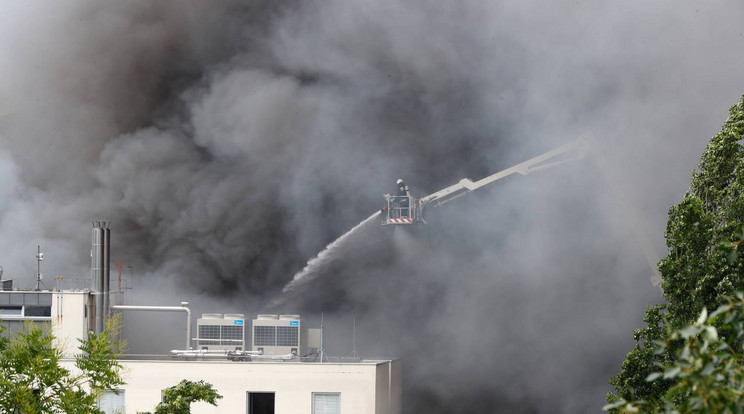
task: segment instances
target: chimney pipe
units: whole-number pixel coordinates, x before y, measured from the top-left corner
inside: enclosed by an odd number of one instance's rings
[[[110,307],[109,298],[110,300],[110,230],[108,227],[108,222],[104,228],[103,251],[103,284],[102,282],[103,289],[103,317],[104,329],[105,327],[105,323],[109,313]]]
[[[93,222],[91,260],[92,289],[95,299],[95,332],[100,334],[104,330],[109,307],[109,290],[110,254],[110,229],[108,229],[108,223],[103,221],[99,222]]]

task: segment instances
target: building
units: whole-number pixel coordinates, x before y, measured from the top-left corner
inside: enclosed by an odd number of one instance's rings
[[[396,361],[368,360],[352,363],[268,362],[264,361],[238,362],[224,360],[198,361],[176,360],[133,360],[123,359],[122,363],[127,371],[127,385],[122,388],[119,396],[108,395],[106,401],[117,402],[109,408],[120,409],[124,408],[126,413],[135,413],[139,411],[152,411],[161,398],[161,390],[174,385],[183,379],[208,381],[223,396],[217,407],[204,403],[198,403],[191,406],[194,414],[235,414],[239,413],[254,414],[344,413],[359,414],[396,414],[401,412],[400,362]]]
[[[91,292],[83,290],[75,291],[34,291],[15,290],[11,291],[0,291],[0,319],[3,325],[11,332],[21,329],[25,320],[40,323],[49,323],[61,349],[65,355],[73,355],[79,352],[77,348],[79,340],[87,337],[86,333],[90,330],[90,321],[88,309],[88,305],[91,300]]]
[[[307,329],[298,315],[258,315],[247,331],[244,314],[206,314],[197,320],[196,338],[191,338],[191,314],[185,301],[180,306],[121,306],[122,292],[110,292],[108,269],[108,229],[99,225],[94,228],[92,257],[93,285],[91,289],[65,290],[0,290],[0,319],[11,331],[19,329],[24,321],[49,323],[60,348],[68,358],[63,362],[68,369],[74,370],[74,355],[78,353],[77,345],[90,331],[101,332],[110,312],[136,311],[176,311],[186,313],[186,336],[185,349],[149,359],[122,356],[120,360],[125,369],[124,376],[126,383],[120,390],[107,392],[100,398],[100,406],[107,413],[136,413],[140,411],[152,411],[161,400],[161,391],[186,379],[207,381],[223,396],[217,407],[198,402],[191,407],[194,414],[240,413],[257,414],[341,413],[346,414],[399,414],[401,410],[401,364],[395,360],[368,360],[359,358],[331,361],[322,357],[302,358],[307,353],[322,347],[322,332],[317,329]]]

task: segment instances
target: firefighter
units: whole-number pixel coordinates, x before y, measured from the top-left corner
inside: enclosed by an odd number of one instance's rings
[[[402,179],[398,179],[396,183],[397,191],[397,195],[400,196],[406,196],[407,194],[408,188],[404,183]]]
[[[398,200],[398,203],[396,203],[400,208],[400,214],[401,218],[406,218],[410,217],[410,200],[409,198],[410,194],[408,186],[404,183],[402,179],[398,179],[396,183]]]

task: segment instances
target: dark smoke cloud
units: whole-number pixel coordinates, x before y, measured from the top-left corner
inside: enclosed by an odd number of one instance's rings
[[[592,131],[595,151],[604,154],[542,173],[513,178],[429,213],[429,226],[418,228],[371,228],[338,251],[338,257],[281,312],[301,312],[314,321],[324,311],[337,355],[350,352],[349,315],[356,314],[360,353],[404,357],[406,412],[597,412],[602,403],[608,377],[617,371],[645,305],[659,299],[630,221],[647,230],[654,246],[661,253],[666,209],[682,197],[700,152],[743,90],[744,4],[731,0],[699,5],[674,2],[461,2],[449,4],[345,1],[76,2],[4,2],[0,10],[0,262],[17,284],[31,287],[36,243],[47,252],[46,275],[63,274],[70,285],[88,277],[88,222],[99,218],[113,221],[113,258],[136,267],[132,302],[159,303],[189,299],[198,311],[260,313],[310,257],[377,209],[396,178],[404,177],[418,195],[431,193],[464,177],[480,178]],[[609,185],[600,169],[617,178]]]

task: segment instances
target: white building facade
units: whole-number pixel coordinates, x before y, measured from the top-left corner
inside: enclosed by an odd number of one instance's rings
[[[400,362],[390,360],[364,361],[356,363],[260,362],[208,361],[166,361],[124,360],[126,386],[122,386],[119,397],[110,396],[116,404],[108,407],[107,412],[122,412],[134,414],[140,411],[152,411],[161,400],[161,391],[175,385],[183,379],[194,381],[204,380],[211,384],[215,390],[223,396],[216,407],[205,403],[192,404],[192,414],[320,414],[333,413],[356,414],[399,414],[401,410]]]
[[[216,406],[196,402],[192,407],[193,414],[401,414],[401,363],[396,360],[359,360],[355,362],[301,362],[298,357],[291,360],[233,360],[213,358],[209,359],[172,357],[163,357],[157,360],[131,359],[124,358],[120,361],[125,368],[123,374],[126,385],[122,386],[118,395],[110,392],[101,397],[101,408],[107,413],[121,413],[134,414],[141,411],[152,411],[161,400],[163,390],[178,384],[181,380],[206,381],[223,397]],[[24,321],[50,324],[59,346],[70,359],[63,362],[69,370],[75,370],[73,356],[78,353],[79,339],[86,338],[86,333],[94,327],[95,313],[95,293],[85,290],[73,291],[0,291],[0,319],[12,330],[19,329]],[[277,317],[271,324],[259,318],[256,323],[259,328],[273,324],[278,326],[299,327],[299,319]],[[112,305],[117,302],[112,296]]]

